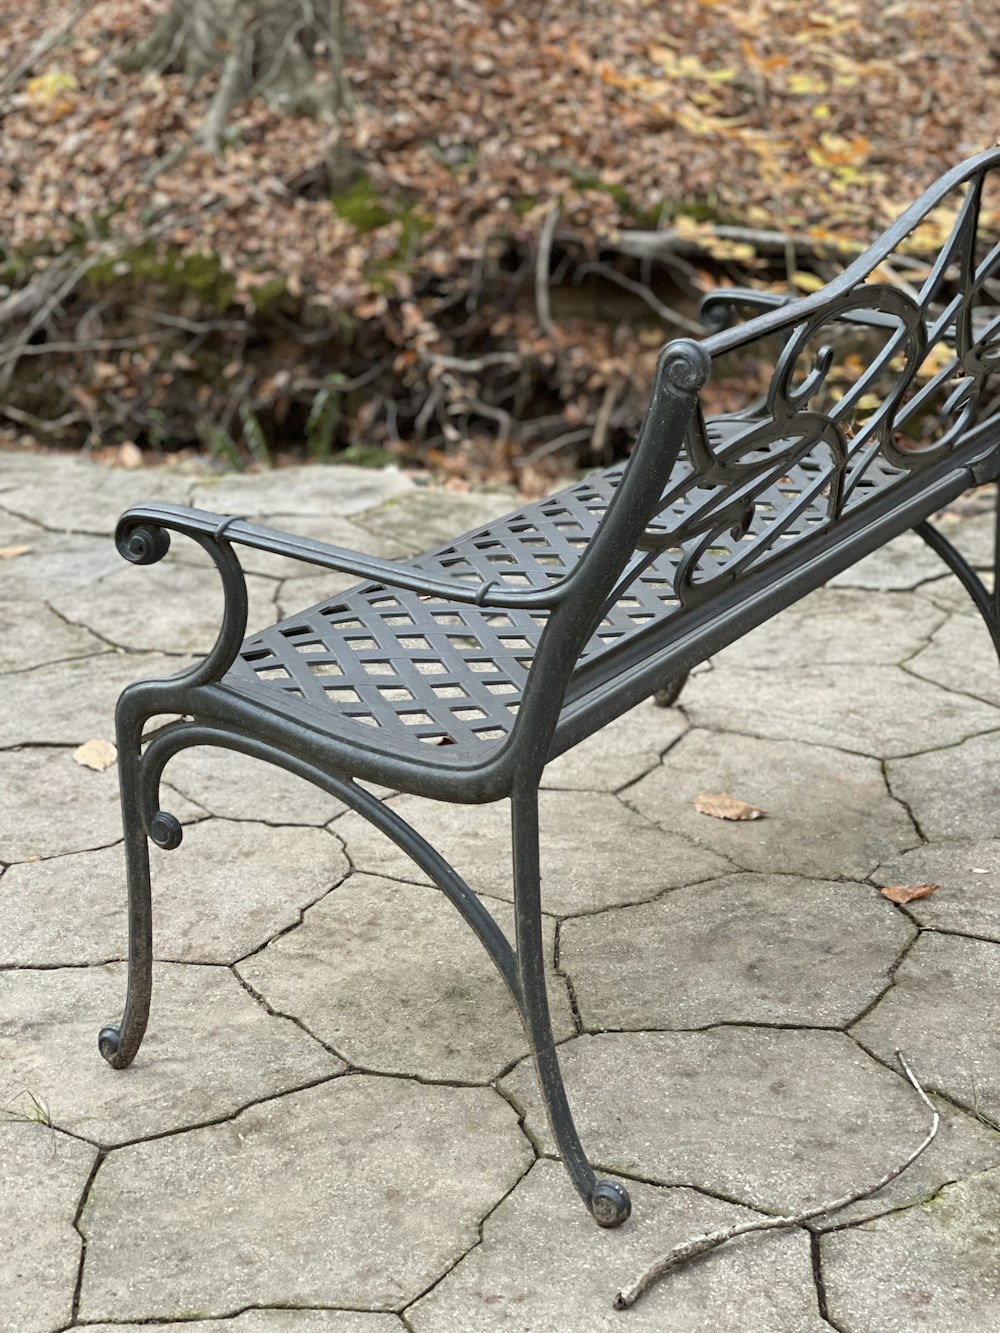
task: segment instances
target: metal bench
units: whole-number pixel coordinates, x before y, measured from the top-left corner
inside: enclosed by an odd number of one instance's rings
[[[914,527],[951,567],[974,598],[1000,650],[999,600],[927,519],[967,488],[1000,473],[1000,406],[989,398],[990,373],[1000,367],[1000,314],[990,308],[990,282],[1000,274],[1000,245],[983,246],[982,190],[1000,164],[1000,149],[970,160],[941,179],[835,282],[807,298],[786,300],[739,289],[711,296],[706,319],[744,307],[764,312],[698,341],[674,340],[662,352],[646,417],[629,460],[410,562],[385,561],[255,525],[237,517],[160,504],[136,505],[121,518],[115,539],[124,558],[141,565],[163,558],[173,530],[195,539],[217,565],[226,597],[221,630],[205,661],[171,678],[145,681],[124,690],[116,712],[129,897],[129,981],[123,1019],[100,1032],[100,1051],[118,1069],[133,1061],[147,1025],[152,951],[148,842],[176,848],[182,826],[158,804],[163,766],[185,746],[218,745],[271,761],[336,796],[387,834],[432,878],[476,932],[509,987],[528,1033],[552,1130],[575,1186],[600,1225],[615,1226],[629,1216],[630,1197],[618,1183],[597,1179],[574,1128],[553,1042],[544,979],[539,876],[538,787],[544,764],[661,688],[675,689],[690,668],[899,533]],[[452,803],[511,800],[516,929],[512,942],[445,859],[359,780]],[[243,545],[360,577],[358,586],[246,638],[247,592],[236,550]],[[716,363],[769,338],[779,347],[767,394],[741,413],[705,419],[698,396]],[[914,291],[876,272],[933,211],[950,200],[957,205],[949,235]],[[161,714],[182,715],[142,744],[143,724]],[[863,365],[840,353],[851,330],[863,339]]]

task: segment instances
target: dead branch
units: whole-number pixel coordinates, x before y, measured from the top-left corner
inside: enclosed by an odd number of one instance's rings
[[[798,1226],[818,1216],[839,1211],[851,1204],[871,1197],[902,1174],[932,1143],[938,1132],[940,1117],[901,1052],[896,1051],[896,1056],[907,1078],[932,1114],[930,1129],[922,1142],[906,1158],[902,1163],[885,1174],[872,1186],[853,1191],[833,1201],[816,1206],[793,1215],[761,1218],[700,1235],[676,1245],[655,1263],[632,1285],[619,1291],[614,1298],[613,1307],[619,1311],[631,1307],[643,1292],[665,1274],[696,1256],[717,1248],[731,1239],[754,1232]]]
[[[790,240],[795,244],[797,253],[815,259],[826,259],[836,255],[853,255],[860,252],[861,246],[850,243],[840,248],[827,243],[820,244],[807,236],[766,229],[756,229],[733,225],[717,225],[706,236],[706,241],[713,239],[751,245],[762,256],[785,258],[787,245]],[[702,256],[710,253],[708,246],[698,239],[671,229],[649,231],[637,230],[621,230],[613,240],[602,238],[600,247],[641,259],[665,259],[676,254]]]
[[[541,231],[536,265],[535,284],[537,314],[539,326],[546,335],[550,335],[553,330],[549,284],[552,243],[560,211],[559,203],[554,202],[546,215]]]
[[[620,273],[610,265],[598,262],[593,262],[581,266],[577,273],[577,281],[587,272],[595,271],[641,298],[664,322],[674,325],[699,338],[705,334],[704,324],[688,318],[659,300],[647,285],[633,280]]]

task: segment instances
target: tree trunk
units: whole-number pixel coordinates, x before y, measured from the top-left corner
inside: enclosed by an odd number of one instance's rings
[[[332,177],[343,177],[346,167],[343,127],[349,105],[349,88],[344,68],[345,0],[173,0],[149,36],[124,58],[126,68],[149,68],[164,71],[183,71],[193,83],[218,69],[219,82],[198,136],[216,151],[223,142],[226,124],[234,108],[249,95],[258,94],[290,114],[311,115],[330,122],[332,151],[328,162]],[[342,188],[347,181],[332,179],[332,189]]]

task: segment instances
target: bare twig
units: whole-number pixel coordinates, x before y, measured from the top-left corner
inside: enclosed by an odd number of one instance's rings
[[[613,375],[607,386],[600,406],[596,416],[590,447],[592,455],[599,456],[604,453],[609,423],[621,386],[621,378],[617,375]]]
[[[896,1051],[896,1056],[907,1078],[932,1114],[930,1129],[922,1142],[906,1158],[902,1163],[885,1174],[872,1186],[856,1190],[833,1201],[819,1205],[790,1216],[760,1218],[698,1236],[676,1245],[655,1263],[632,1285],[619,1291],[613,1301],[614,1308],[620,1310],[629,1309],[647,1288],[668,1272],[696,1256],[717,1248],[731,1239],[753,1232],[797,1226],[820,1215],[839,1211],[853,1203],[871,1197],[902,1174],[930,1145],[938,1132],[940,1117],[901,1052]]]
[[[554,201],[545,217],[540,235],[535,278],[536,307],[539,326],[546,335],[552,334],[553,329],[549,283],[549,276],[553,238],[560,211],[559,203]]]
[[[699,337],[704,336],[705,328],[700,322],[692,320],[660,301],[648,287],[625,276],[609,265],[597,261],[580,266],[578,277],[589,271],[597,271],[618,285],[640,297],[661,319]]]

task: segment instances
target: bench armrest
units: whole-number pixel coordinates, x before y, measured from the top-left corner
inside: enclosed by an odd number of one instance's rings
[[[215,559],[215,549],[239,544],[373,581],[455,602],[508,609],[553,608],[564,597],[569,577],[532,589],[506,587],[493,579],[475,583],[448,577],[437,577],[403,563],[383,559],[248,522],[243,517],[160,503],[131,506],[120,518],[116,530],[116,546],[125,559],[137,564],[154,563],[167,553],[170,531],[180,532],[197,540]]]

